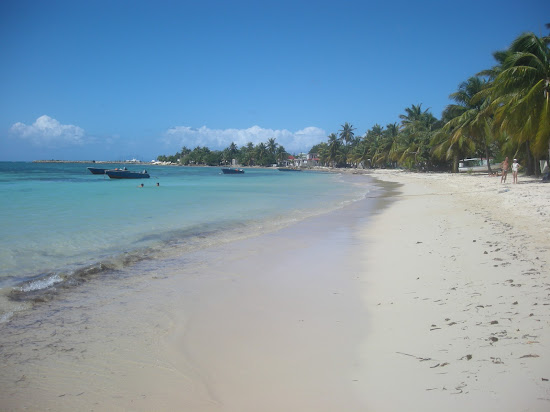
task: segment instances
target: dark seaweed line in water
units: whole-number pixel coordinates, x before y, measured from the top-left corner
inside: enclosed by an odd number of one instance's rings
[[[87,282],[102,276],[110,278],[120,276],[123,270],[140,262],[170,255],[171,251],[179,254],[194,250],[213,243],[217,244],[231,241],[236,237],[243,237],[246,233],[250,234],[250,224],[257,224],[257,222],[249,222],[249,224],[238,222],[222,226],[214,224],[208,224],[171,232],[164,235],[144,235],[137,243],[144,241],[158,241],[156,245],[148,247],[135,249],[93,264],[70,271],[59,270],[38,275],[22,282],[11,289],[7,296],[9,300],[16,302],[29,302],[36,304],[51,301],[65,291],[78,287]],[[38,282],[45,286],[37,286]]]
[[[8,294],[8,298],[13,301],[19,302],[23,301],[37,303],[51,301],[64,290],[75,288],[87,282],[100,276],[106,276],[113,275],[122,269],[130,266],[142,261],[153,258],[148,254],[144,253],[128,254],[121,259],[114,259],[111,261],[101,262],[79,269],[69,273],[51,273],[43,275],[39,279],[44,281],[50,278],[57,277],[61,280],[43,288],[29,288],[37,279],[25,282],[14,288]]]

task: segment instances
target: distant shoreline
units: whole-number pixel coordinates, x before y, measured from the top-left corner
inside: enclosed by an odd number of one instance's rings
[[[135,164],[154,164],[151,162],[145,162],[141,161],[137,162],[133,161],[116,161],[109,160],[111,161],[97,160],[55,160],[51,159],[53,160],[33,160],[32,163],[77,163],[108,164],[114,163]]]
[[[94,160],[55,160],[33,160],[32,163],[42,163],[81,164],[123,164],[138,165],[161,166],[190,167],[207,167],[212,168],[235,167],[228,165],[213,166],[207,165],[187,165],[163,163],[159,163],[143,161],[136,162],[134,161],[116,161]],[[323,172],[345,173],[360,174],[368,174],[371,169],[349,168],[335,168],[319,166],[302,167],[303,170]],[[238,167],[249,169],[277,169],[276,167],[258,166],[251,166],[239,165]]]

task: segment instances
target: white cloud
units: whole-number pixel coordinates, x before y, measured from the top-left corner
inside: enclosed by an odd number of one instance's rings
[[[298,131],[294,132],[284,129],[280,130],[266,129],[257,126],[253,126],[247,129],[210,129],[204,126],[199,129],[186,126],[177,126],[166,131],[164,135],[164,140],[166,144],[173,145],[177,145],[178,149],[184,146],[192,149],[198,146],[205,146],[214,150],[220,150],[226,148],[233,142],[239,147],[244,146],[250,142],[254,144],[265,143],[271,138],[275,138],[277,144],[284,146],[288,152],[298,152],[307,151],[313,146],[327,140],[327,135],[324,130],[316,127],[308,127]]]
[[[84,143],[85,131],[80,127],[72,125],[63,125],[58,121],[46,115],[38,117],[32,125],[28,125],[18,122],[12,125],[10,132],[19,138],[28,140],[37,145],[45,145],[58,144],[71,145]]]

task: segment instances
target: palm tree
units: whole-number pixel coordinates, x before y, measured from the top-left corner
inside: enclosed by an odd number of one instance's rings
[[[287,152],[283,146],[282,145],[278,145],[276,151],[275,156],[277,163],[281,163],[287,159],[289,154]]]
[[[386,125],[386,129],[385,133],[391,143],[387,157],[389,161],[394,162],[398,161],[399,156],[400,142],[400,133],[399,126],[397,123],[394,123]],[[395,167],[395,164],[392,165]]]
[[[345,124],[341,126],[342,128],[339,132],[339,139],[347,145],[350,141],[352,141],[354,137],[354,132],[355,128],[353,128],[353,126],[347,122]]]
[[[401,156],[399,162],[408,166],[422,167],[429,162],[431,153],[430,139],[432,139],[433,133],[438,124],[438,120],[429,112],[429,109],[422,111],[422,104],[418,104],[405,109],[406,114],[398,116],[401,118],[401,135],[400,139],[403,146],[400,152]]]
[[[422,120],[423,116],[429,113],[429,109],[422,111],[422,102],[418,105],[413,105],[409,108],[405,108],[406,114],[399,115],[400,120],[401,118],[401,123],[403,127],[407,128],[407,127],[415,125],[418,121]]]
[[[333,168],[337,162],[341,159],[341,143],[336,134],[332,133],[328,137],[328,145],[327,149],[328,151],[327,155],[328,159],[327,159],[329,163],[332,163]]]
[[[369,144],[366,140],[362,140],[354,147],[351,158],[353,162],[357,165],[363,162],[364,168],[370,161],[371,156]]]
[[[230,163],[231,159],[232,158],[228,148],[227,148],[223,150],[221,154],[221,160],[224,165]]]
[[[495,123],[514,137],[518,144],[525,143],[525,147],[536,156],[541,157],[548,151],[550,157],[550,51],[547,38],[539,38],[532,33],[524,33],[514,40],[507,52],[507,56],[500,71],[492,83],[491,92],[495,114]],[[534,170],[528,170],[529,175]]]
[[[229,153],[233,156],[238,153],[238,149],[236,144],[233,142],[229,145],[228,149]]]
[[[373,164],[379,166],[383,165],[386,161],[389,149],[387,150],[384,137],[385,132],[382,126],[375,124],[369,131],[368,129],[365,139],[368,143],[371,160],[371,165]]]
[[[321,142],[318,146],[317,150],[319,155],[319,157],[321,164],[326,165],[330,164],[329,155],[328,144],[325,142]]]
[[[493,134],[485,132],[490,129],[492,121],[490,117],[491,113],[487,110],[489,99],[482,93],[487,86],[487,82],[480,77],[474,76],[461,83],[457,92],[448,96],[458,104],[448,106],[446,110],[456,115],[444,125],[444,131],[449,133],[450,146],[456,145],[463,146],[466,140],[471,139],[470,147],[480,147],[484,149],[488,167],[488,172],[491,173],[491,169],[489,160],[490,154],[489,147],[493,140]]]
[[[267,164],[267,160],[266,158],[268,154],[268,151],[266,146],[263,142],[261,143],[260,143],[256,146],[255,151],[256,157],[258,164],[265,165]]]
[[[255,159],[255,153],[254,146],[252,142],[248,142],[245,146],[241,147],[240,152],[240,161],[238,161],[242,164],[245,164],[249,166],[253,164]]]
[[[274,138],[269,138],[267,144],[267,149],[270,154],[275,158],[275,156],[278,144],[276,143],[276,139]]]
[[[433,154],[436,158],[448,160],[452,160],[451,167],[452,173],[458,173],[459,159],[466,157],[466,155],[475,151],[475,146],[472,140],[462,135],[457,139],[452,140],[452,133],[454,130],[451,125],[447,126],[447,123],[453,119],[460,116],[463,111],[462,107],[458,105],[448,105],[444,110],[442,114],[442,122],[446,125],[434,133],[431,143]]]
[[[233,160],[232,159],[236,158],[239,151],[236,144],[233,141],[223,152],[223,159],[225,163],[229,163]]]

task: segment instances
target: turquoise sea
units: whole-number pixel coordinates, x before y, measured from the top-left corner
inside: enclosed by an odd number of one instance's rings
[[[100,275],[114,278],[119,270],[131,271],[133,266],[145,260],[164,262],[177,258],[180,265],[186,252],[241,239],[285,227],[306,218],[328,212],[364,198],[369,191],[369,179],[346,174],[306,171],[298,173],[284,173],[274,169],[246,168],[243,175],[223,175],[218,167],[193,167],[126,165],[131,170],[147,169],[152,178],[139,180],[111,180],[106,176],[90,174],[87,166],[120,168],[121,164],[0,162],[0,305],[0,322],[8,320],[22,307],[28,309],[30,303],[54,299],[61,288],[78,288],[89,278]]]

